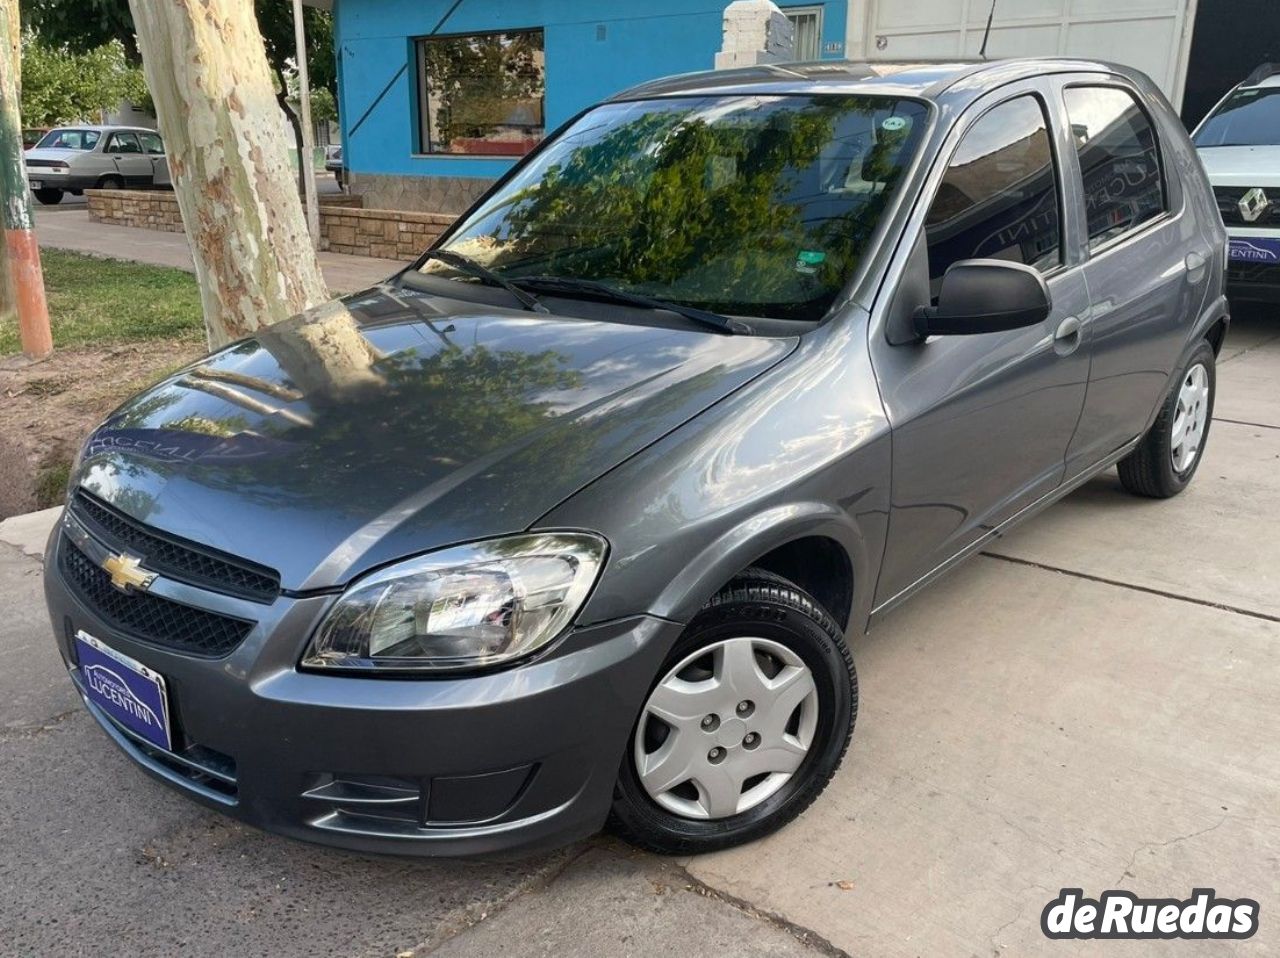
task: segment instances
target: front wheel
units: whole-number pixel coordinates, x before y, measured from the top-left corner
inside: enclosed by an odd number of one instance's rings
[[[1181,492],[1190,482],[1201,460],[1211,426],[1216,388],[1215,354],[1209,343],[1202,340],[1179,374],[1154,423],[1135,450],[1118,463],[1118,470],[1122,485],[1132,494],[1155,498],[1168,498]]]
[[[790,822],[817,798],[837,770],[851,738],[857,703],[856,674],[840,628],[813,598],[788,580],[762,570],[750,569],[727,586],[694,618],[665,661],[641,711],[619,773],[611,819],[612,826],[631,842],[658,853],[687,854],[714,851],[762,837]]]

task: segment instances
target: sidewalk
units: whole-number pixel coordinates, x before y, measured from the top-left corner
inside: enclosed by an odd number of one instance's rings
[[[61,249],[92,255],[172,267],[193,273],[194,267],[185,234],[150,230],[93,222],[84,208],[37,210],[36,232],[41,247]],[[341,294],[368,287],[382,280],[405,265],[398,261],[325,252],[320,252],[319,259],[326,283],[334,294]]]

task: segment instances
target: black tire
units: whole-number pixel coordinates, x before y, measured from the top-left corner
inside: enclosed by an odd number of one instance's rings
[[[42,188],[33,191],[35,198],[43,205],[56,205],[61,202],[64,194],[63,190],[55,188]]]
[[[110,175],[101,177],[98,183],[98,188],[116,190],[123,189],[125,185],[124,180],[117,176]]]
[[[695,854],[715,851],[761,838],[792,821],[818,797],[838,769],[852,736],[858,698],[856,676],[850,652],[837,623],[812,597],[789,580],[754,567],[739,575],[703,608],[680,636],[651,685],[655,687],[673,667],[700,649],[727,638],[746,635],[776,642],[794,652],[811,671],[818,694],[817,724],[807,755],[783,787],[747,811],[718,819],[694,819],[675,814],[653,800],[639,780],[632,745],[643,714],[633,728],[619,772],[609,827],[629,842],[658,854]]]
[[[1212,346],[1203,340],[1173,380],[1170,391],[1154,423],[1135,450],[1118,463],[1119,477],[1124,488],[1133,495],[1153,498],[1169,498],[1181,492],[1191,481],[1202,459],[1211,428],[1216,389],[1215,355]],[[1197,364],[1203,366],[1207,374],[1208,395],[1204,410],[1205,422],[1199,446],[1190,464],[1179,472],[1174,468],[1172,429],[1178,406],[1180,388]]]

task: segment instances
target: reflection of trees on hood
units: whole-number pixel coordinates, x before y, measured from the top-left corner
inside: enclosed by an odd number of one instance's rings
[[[408,349],[378,360],[368,371],[376,378],[344,389],[313,375],[301,401],[309,426],[295,426],[280,417],[258,423],[255,430],[300,443],[294,454],[214,471],[205,480],[268,498],[278,495],[293,501],[312,492],[331,504],[335,486],[347,488],[353,506],[359,506],[362,491],[376,474],[380,494],[407,495],[457,467],[533,433],[552,419],[550,400],[539,400],[537,395],[577,386],[579,374],[564,369],[564,357],[553,351],[530,353],[476,347],[465,349],[450,345],[428,355]],[[265,336],[261,345],[279,360],[280,342]],[[348,371],[340,365],[337,374],[341,382]]]

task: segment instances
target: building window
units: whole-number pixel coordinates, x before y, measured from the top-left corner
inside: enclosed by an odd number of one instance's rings
[[[422,38],[417,43],[419,102],[419,148],[422,153],[503,156],[520,156],[530,151],[544,136],[545,56],[542,30]]]
[[[794,28],[793,60],[803,61],[820,59],[823,8],[819,6],[786,8],[783,12]]]

